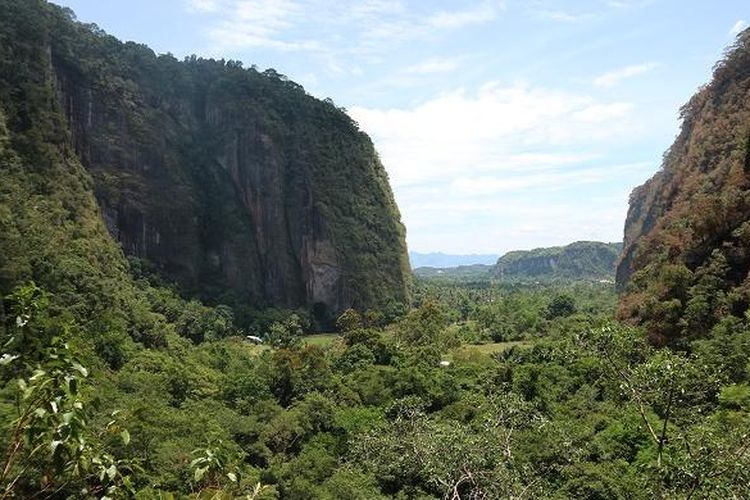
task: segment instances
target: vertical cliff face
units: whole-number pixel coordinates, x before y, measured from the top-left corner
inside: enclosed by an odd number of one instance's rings
[[[617,283],[623,292],[620,309],[621,318],[646,326],[654,342],[662,343],[707,332],[721,318],[728,314],[743,315],[750,303],[750,153],[750,32],[746,30],[715,69],[712,82],[700,90],[681,111],[683,123],[681,132],[665,156],[662,170],[632,193],[625,228],[623,253],[617,269]]]
[[[31,30],[38,34],[29,40],[12,40],[20,44],[37,44],[47,62],[44,78],[58,99],[48,105],[59,109],[67,129],[67,140],[94,181],[94,189],[106,226],[127,254],[151,261],[165,278],[178,282],[185,290],[209,300],[228,300],[285,307],[312,306],[333,313],[347,307],[370,308],[404,300],[409,273],[403,228],[386,176],[370,140],[341,109],[308,96],[302,88],[273,71],[244,70],[238,63],[192,58],[181,62],[168,55],[159,57],[143,45],[121,42],[95,28],[72,21],[71,14],[39,0],[26,2],[3,0],[3,9],[20,23],[1,34],[9,40]],[[15,52],[9,65],[27,65],[24,52]],[[11,99],[13,81],[1,81]]]

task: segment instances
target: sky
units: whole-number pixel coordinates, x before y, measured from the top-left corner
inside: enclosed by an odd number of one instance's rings
[[[750,3],[746,0],[480,0],[476,1],[372,0],[57,0],[59,4],[71,7],[82,22],[93,22],[119,38],[148,44],[157,52],[239,60],[262,70],[271,67],[304,86],[308,93],[342,105],[372,139],[386,169],[406,227],[409,249],[418,252],[491,253],[565,244],[578,240],[621,241],[629,194],[660,168],[661,157],[679,131],[679,108],[711,75],[712,67],[750,20]]]

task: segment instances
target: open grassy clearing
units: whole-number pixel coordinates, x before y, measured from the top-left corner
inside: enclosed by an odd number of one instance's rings
[[[450,361],[454,361],[472,359],[477,359],[477,356],[488,357],[507,350],[514,347],[524,347],[532,345],[532,341],[510,341],[506,342],[502,342],[479,344],[466,344],[452,350],[443,357],[444,360]]]
[[[311,345],[321,347],[326,347],[331,345],[339,339],[341,338],[341,335],[334,333],[324,333],[320,334],[316,334],[306,335],[302,337],[303,342],[308,345]]]

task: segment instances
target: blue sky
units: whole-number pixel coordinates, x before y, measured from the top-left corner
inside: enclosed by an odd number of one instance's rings
[[[327,1],[309,0],[59,0],[86,22],[93,22],[122,39],[146,43],[156,51],[181,57],[192,54],[237,60],[263,68],[272,67],[301,84],[315,97],[329,97],[345,108],[372,138],[388,171],[404,221],[410,250],[458,253],[502,253],[509,250],[563,244],[582,239],[620,241],[630,191],[658,170],[662,155],[678,131],[678,109],[710,76],[712,67],[738,31],[750,23],[750,3],[745,0],[432,1],[398,0]]]

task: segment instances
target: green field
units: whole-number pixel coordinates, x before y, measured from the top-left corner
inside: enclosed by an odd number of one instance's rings
[[[443,359],[450,361],[477,359],[477,356],[488,357],[507,350],[513,347],[529,346],[533,343],[529,341],[510,341],[504,342],[478,344],[466,344],[454,349],[449,353],[445,355]]]
[[[496,354],[517,346],[529,346],[533,343],[529,341],[510,341],[504,342],[478,344],[469,344],[458,348],[464,350],[475,350],[484,354]]]
[[[332,333],[324,333],[322,334],[315,334],[307,335],[302,338],[305,344],[310,345],[321,347],[327,347],[333,344],[337,340],[341,338],[340,334]]]
[[[322,334],[313,334],[302,336],[302,342],[307,345],[315,346],[323,348],[333,345],[337,340],[341,338],[340,334],[330,333],[326,333]],[[254,354],[259,354],[270,349],[270,346],[265,344],[254,344],[246,341],[241,337],[236,337],[235,341],[243,344]]]

